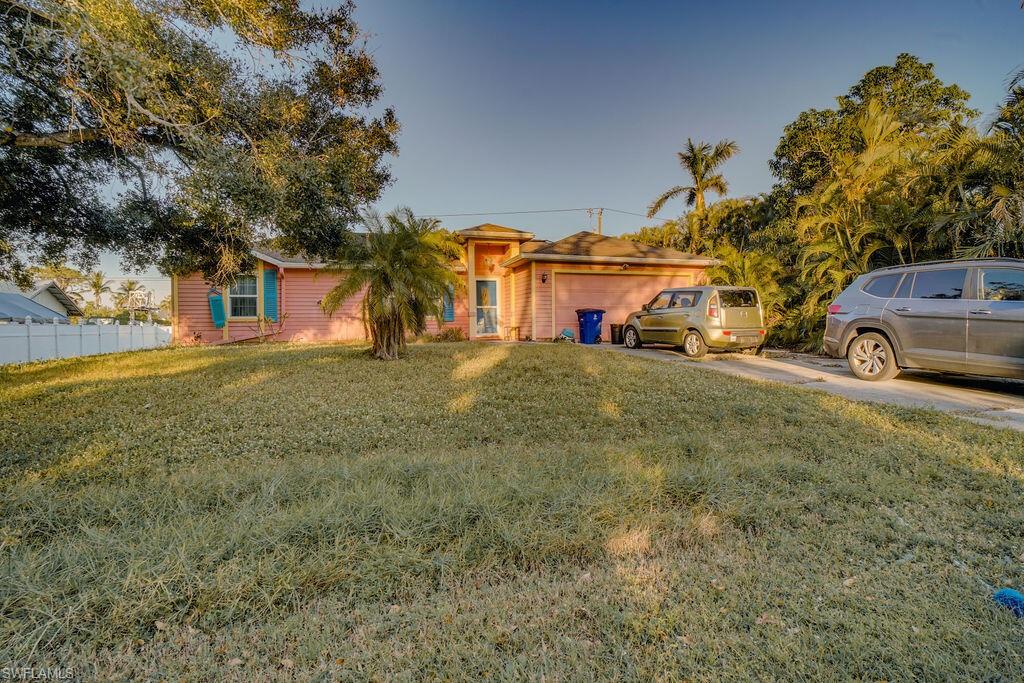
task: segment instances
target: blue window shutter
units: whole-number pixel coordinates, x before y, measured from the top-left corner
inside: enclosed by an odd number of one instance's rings
[[[454,303],[454,288],[449,287],[448,292],[443,297],[443,322],[453,322],[455,318]]]
[[[265,269],[263,272],[263,316],[273,322],[278,322],[278,281],[276,269]]]
[[[215,289],[211,289],[208,294],[208,299],[212,318],[215,328],[220,329],[224,327],[225,323],[225,310],[224,299],[221,293]]]

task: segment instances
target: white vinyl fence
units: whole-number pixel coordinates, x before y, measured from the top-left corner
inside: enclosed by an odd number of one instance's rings
[[[150,323],[85,325],[54,324],[31,322],[0,324],[0,365],[4,364],[101,354],[166,346],[171,342],[171,328]]]

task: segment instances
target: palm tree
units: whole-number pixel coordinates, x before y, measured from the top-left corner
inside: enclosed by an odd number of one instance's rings
[[[677,154],[681,166],[689,175],[692,181],[690,185],[678,185],[668,190],[655,199],[648,208],[647,217],[652,218],[661,210],[668,201],[685,194],[685,206],[694,208],[695,220],[687,220],[690,236],[690,249],[696,251],[699,247],[701,221],[706,209],[705,194],[710,191],[724,196],[728,191],[728,185],[723,175],[717,172],[718,168],[739,151],[738,145],[732,140],[723,140],[713,146],[705,142],[696,143],[688,138],[686,148]]]
[[[909,159],[923,144],[921,139],[903,130],[900,121],[873,99],[854,123],[862,143],[858,150],[841,152],[830,157],[828,174],[813,194],[798,198],[796,228],[798,236],[803,245],[798,264],[802,279],[808,287],[802,308],[808,319],[816,323],[822,316],[822,301],[837,296],[857,276],[870,270],[879,251],[888,248],[904,260],[888,215],[879,208],[890,205],[904,183],[900,174]]]
[[[326,270],[342,276],[339,282],[322,300],[322,309],[330,316],[353,296],[365,290],[362,302],[362,315],[371,339],[371,352],[374,357],[386,360],[396,359],[405,346],[407,333],[422,334],[429,317],[440,318],[443,312],[442,299],[462,284],[450,263],[461,256],[461,247],[448,232],[441,229],[438,219],[416,218],[409,208],[400,208],[383,216],[373,211],[364,214],[363,221],[367,231],[363,239],[353,240],[340,260]]]
[[[771,328],[781,322],[785,309],[785,301],[791,293],[780,284],[785,274],[785,269],[779,259],[770,254],[756,250],[742,251],[724,239],[714,250],[714,256],[721,263],[709,269],[707,274],[711,284],[753,287],[757,288],[767,327]]]
[[[130,279],[122,280],[120,285],[115,293],[114,298],[116,307],[121,308],[126,307],[132,294],[136,292],[145,291],[145,287],[138,281]]]
[[[107,280],[104,272],[96,271],[89,275],[86,284],[87,291],[93,296],[94,303],[97,307],[101,306],[102,295],[111,292],[113,281]]]

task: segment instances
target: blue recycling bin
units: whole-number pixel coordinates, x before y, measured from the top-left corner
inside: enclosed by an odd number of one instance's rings
[[[579,339],[581,343],[588,344],[597,344],[600,340],[600,333],[602,320],[605,310],[594,308],[576,309],[579,326]]]

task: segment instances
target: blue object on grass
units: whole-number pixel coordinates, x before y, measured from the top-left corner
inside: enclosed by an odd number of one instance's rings
[[[1008,588],[1002,588],[995,593],[992,597],[995,602],[1011,610],[1016,617],[1020,618],[1024,618],[1024,594],[1016,590]]]

